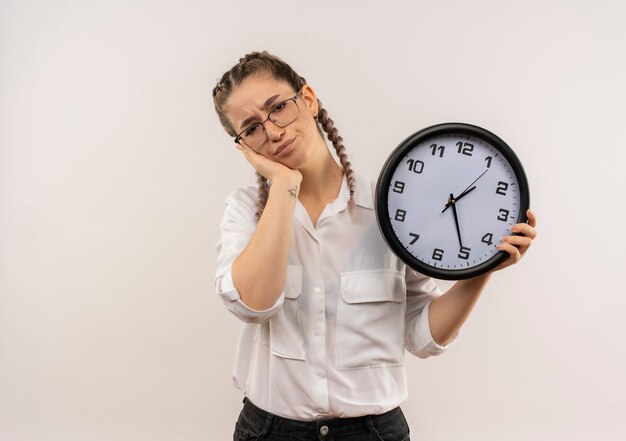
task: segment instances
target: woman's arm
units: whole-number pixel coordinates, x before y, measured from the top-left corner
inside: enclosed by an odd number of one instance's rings
[[[457,333],[471,312],[492,273],[488,273],[474,278],[456,282],[448,291],[431,302],[428,315],[430,326],[432,336],[436,343],[443,346],[449,343]]]
[[[292,235],[293,212],[297,198],[300,183],[296,176],[282,176],[274,180],[270,188],[267,203],[249,244],[235,260],[232,269],[233,282],[239,293],[244,304],[254,310],[261,311],[267,309],[273,305],[284,289],[288,262],[288,253]]]
[[[480,276],[455,283],[447,292],[431,302],[429,310],[429,320],[432,337],[439,345],[444,345],[450,342],[457,333],[471,312],[493,272],[504,268],[518,262],[527,251],[536,235],[536,217],[533,211],[527,210],[528,223],[517,224],[512,227],[512,231],[523,235],[519,236],[506,236],[502,238],[502,244],[498,245],[499,250],[509,252],[509,257],[500,265],[490,272]]]
[[[272,181],[267,202],[250,242],[233,263],[232,270],[233,282],[244,304],[253,310],[262,311],[272,307],[284,289],[286,278],[289,248],[292,236],[293,213],[300,187],[302,176],[300,172],[289,168],[277,162],[272,161],[249,149],[238,146],[238,148],[259,173]]]

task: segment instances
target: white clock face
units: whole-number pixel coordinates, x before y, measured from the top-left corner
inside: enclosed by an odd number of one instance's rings
[[[506,158],[494,146],[479,138],[462,134],[447,134],[427,138],[411,149],[399,162],[390,180],[388,191],[388,212],[391,225],[396,236],[407,251],[418,260],[429,266],[446,270],[464,270],[485,263],[500,251],[496,248],[502,236],[511,234],[511,226],[518,222],[520,206],[520,189],[515,173]]]

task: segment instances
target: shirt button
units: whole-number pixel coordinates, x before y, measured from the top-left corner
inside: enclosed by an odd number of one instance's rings
[[[318,377],[322,378],[324,377],[324,373],[321,371],[320,371],[317,373]]]
[[[329,428],[325,425],[320,428],[320,433],[322,436],[326,436],[328,434],[329,430]]]
[[[321,289],[319,287],[315,287],[314,290],[315,293],[320,293]]]

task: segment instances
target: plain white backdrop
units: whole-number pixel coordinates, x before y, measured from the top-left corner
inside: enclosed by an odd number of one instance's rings
[[[189,441],[230,439],[243,396],[230,382],[239,325],[214,292],[215,244],[226,195],[238,186],[254,183],[253,171],[221,128],[212,107],[211,90],[219,76],[249,51],[267,49],[289,62],[316,91],[342,135],[355,167],[374,180],[388,154],[408,135],[435,122],[462,121],[484,126],[508,141],[523,162],[531,188],[531,205],[538,214],[538,239],[521,263],[494,276],[452,350],[440,357],[422,360],[406,355],[411,396],[403,406],[414,440],[623,440],[626,435],[625,212],[626,7],[622,1],[314,1],[16,1],[1,0],[0,5],[0,441]]]

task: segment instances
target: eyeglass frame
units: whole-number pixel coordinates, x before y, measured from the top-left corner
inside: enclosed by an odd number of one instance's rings
[[[249,129],[257,124],[261,126],[266,136],[266,139],[256,149],[246,145],[248,147],[255,151],[263,145],[269,138],[264,123],[269,120],[278,127],[282,128],[286,127],[294,122],[300,115],[300,109],[297,103],[297,98],[303,91],[299,91],[292,97],[284,100],[274,105],[268,114],[268,116],[262,121],[251,124],[245,128],[235,137],[234,142],[241,145],[242,134]],[[293,101],[296,106],[298,110],[298,115],[290,122],[282,126],[270,119],[271,114],[275,111],[276,107],[288,101]]]

